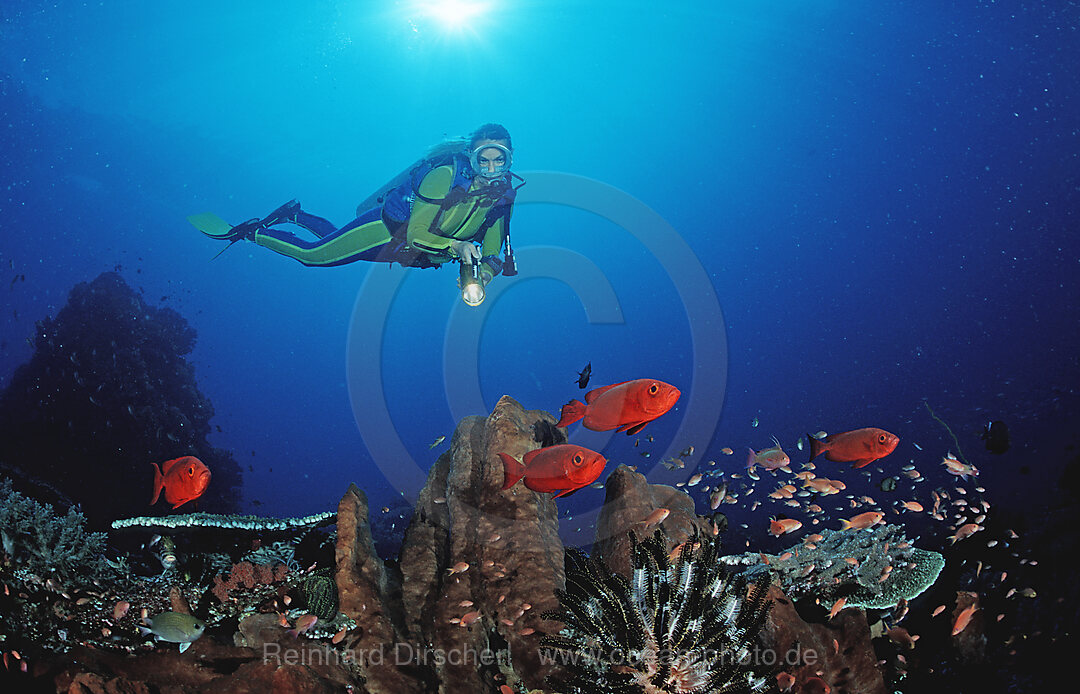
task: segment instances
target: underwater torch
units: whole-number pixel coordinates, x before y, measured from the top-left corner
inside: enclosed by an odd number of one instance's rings
[[[462,299],[469,306],[478,306],[483,302],[486,294],[484,286],[480,276],[479,264],[471,262],[462,261],[460,264],[460,285],[462,292]]]

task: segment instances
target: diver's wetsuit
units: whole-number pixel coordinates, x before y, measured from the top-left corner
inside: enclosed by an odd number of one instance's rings
[[[433,168],[422,180],[403,231],[396,239],[383,219],[381,207],[369,210],[339,229],[326,219],[300,211],[293,222],[320,237],[317,241],[305,241],[286,231],[274,228],[257,230],[253,240],[258,244],[310,266],[336,266],[360,260],[393,262],[422,267],[438,266],[452,259],[450,243],[454,240],[471,240],[476,236],[489,213],[493,213],[494,196],[474,195],[484,184],[475,178],[469,192],[456,204],[444,206],[424,200],[443,201],[450,192],[454,179],[453,164]],[[503,241],[507,217],[499,216],[483,235],[481,252],[484,281],[488,282],[501,266],[498,257]]]

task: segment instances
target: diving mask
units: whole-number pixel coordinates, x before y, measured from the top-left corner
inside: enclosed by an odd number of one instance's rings
[[[494,179],[502,177],[510,170],[512,163],[512,153],[506,146],[496,143],[485,143],[473,150],[470,156],[470,163],[473,170],[477,175],[487,179]]]

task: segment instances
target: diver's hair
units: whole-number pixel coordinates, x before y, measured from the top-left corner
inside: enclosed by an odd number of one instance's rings
[[[481,126],[469,135],[446,140],[429,148],[426,159],[437,159],[451,154],[463,152],[471,152],[475,143],[484,140],[492,140],[505,141],[509,149],[513,150],[511,137],[507,129],[499,124],[489,123]]]
[[[494,123],[483,124],[470,135],[469,142],[471,149],[478,142],[484,140],[506,141],[508,149],[513,149],[510,133],[504,126]]]
[[[431,147],[426,154],[426,159],[433,160],[438,160],[450,155],[465,152],[470,141],[465,136],[444,141]]]

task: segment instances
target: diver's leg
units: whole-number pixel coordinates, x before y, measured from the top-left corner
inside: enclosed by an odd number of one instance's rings
[[[299,210],[291,221],[295,224],[307,230],[320,239],[324,238],[334,233],[337,229],[336,225],[324,218]]]
[[[280,224],[291,223],[306,229],[318,238],[323,238],[335,232],[338,228],[333,223],[326,219],[302,210],[298,200],[293,200],[281,206],[259,221],[259,226],[268,227]]]
[[[290,222],[296,224],[296,218],[300,211],[300,204],[295,200],[291,200],[278,208],[263,218],[254,218],[236,225],[229,225],[215,215],[209,214],[194,215],[188,218],[190,222],[206,235],[233,243],[243,240],[253,240],[257,231],[273,225]],[[332,228],[332,223],[325,223]]]
[[[206,213],[189,216],[188,220],[198,229],[211,238],[230,241],[234,243],[241,240],[254,240],[255,233],[275,225],[289,223],[302,227],[320,239],[334,233],[337,229],[333,223],[321,217],[302,211],[299,203],[293,199],[262,218],[254,218],[232,226],[216,215]]]
[[[338,230],[314,242],[304,241],[289,233],[276,229],[257,229],[254,235],[254,242],[309,266],[336,266],[360,260],[374,260],[382,247],[392,240],[392,236],[376,210],[373,214],[366,214]]]
[[[295,198],[280,206],[260,221],[263,226],[270,226],[281,223],[290,222],[294,222],[298,213],[300,213],[300,203]]]

